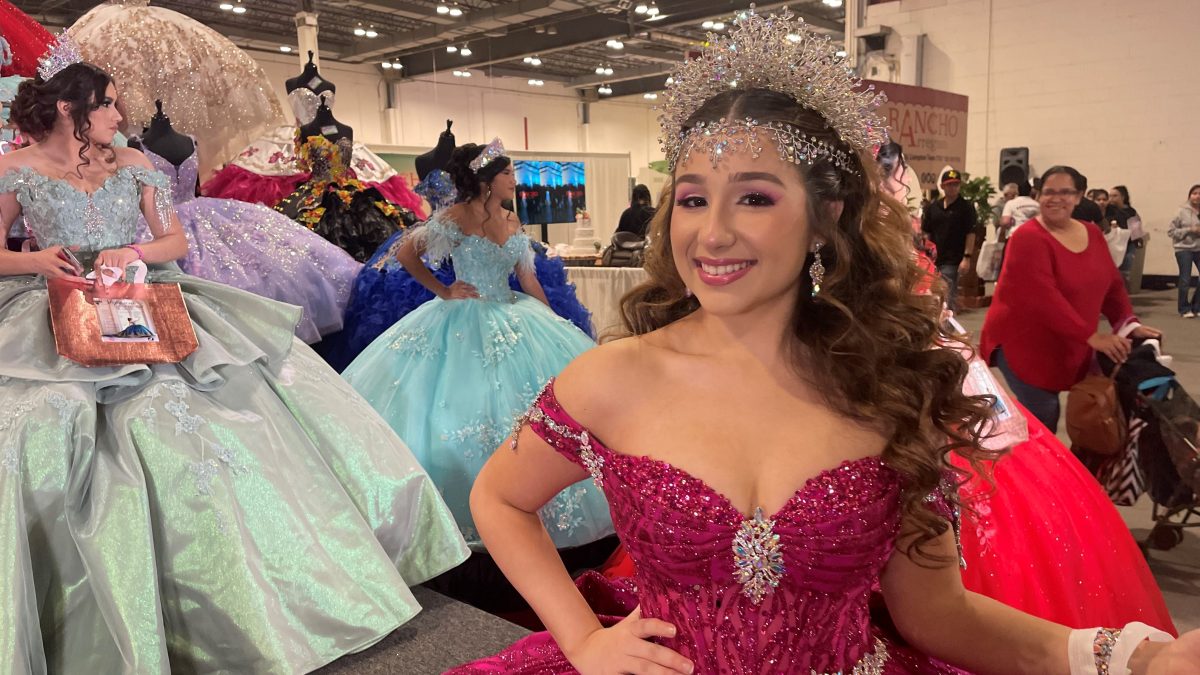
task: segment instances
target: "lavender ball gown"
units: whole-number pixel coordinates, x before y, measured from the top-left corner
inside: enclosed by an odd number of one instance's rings
[[[361,265],[341,249],[287,217],[265,206],[234,200],[195,196],[199,161],[196,151],[178,167],[148,149],[142,149],[156,168],[170,178],[173,201],[189,243],[187,256],[177,262],[184,272],[205,279],[225,284],[272,299],[301,307],[304,312],[295,333],[304,341],[311,344],[342,328],[344,312]],[[144,219],[139,224],[138,241],[145,241],[151,238]]]

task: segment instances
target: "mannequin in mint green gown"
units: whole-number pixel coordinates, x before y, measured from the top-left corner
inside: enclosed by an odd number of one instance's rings
[[[301,309],[183,274],[171,263],[152,268],[149,281],[179,283],[200,347],[179,364],[84,367],[57,354],[43,277],[0,275],[0,598],[0,673],[305,673],[377,641],[420,611],[408,588],[458,565],[469,552],[439,493],[403,442],[343,380],[293,334]],[[166,227],[175,222],[166,176],[139,165],[120,166],[91,194],[23,165],[0,174],[4,229],[20,214],[40,246],[73,245],[85,266],[96,252],[133,242],[140,212]]]

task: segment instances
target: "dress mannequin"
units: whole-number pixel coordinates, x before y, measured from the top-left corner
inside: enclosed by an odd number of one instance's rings
[[[159,156],[167,160],[176,167],[181,166],[186,160],[190,158],[195,150],[195,143],[190,137],[174,130],[169,117],[164,114],[162,100],[156,100],[155,104],[157,112],[151,119],[149,128],[141,139],[141,144]]]
[[[353,142],[353,129],[339,122],[334,118],[331,108],[326,104],[325,96],[321,96],[321,103],[312,121],[300,127],[300,137],[302,143],[314,136],[322,136],[335,144],[344,139]]]
[[[298,88],[306,88],[317,94],[336,92],[336,85],[321,77],[314,62],[314,52],[310,50],[308,54],[308,61],[299,75],[289,79],[285,83],[285,88],[289,94]]]
[[[446,129],[440,134],[436,147],[414,159],[419,180],[424,181],[429,174],[435,170],[444,169],[448,163],[456,145],[455,137],[451,129],[454,120],[447,119],[446,124]]]

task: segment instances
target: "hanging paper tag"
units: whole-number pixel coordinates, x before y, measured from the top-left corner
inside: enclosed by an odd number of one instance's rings
[[[335,125],[326,125],[321,127],[322,134],[326,136],[330,136],[338,134],[338,127]]]

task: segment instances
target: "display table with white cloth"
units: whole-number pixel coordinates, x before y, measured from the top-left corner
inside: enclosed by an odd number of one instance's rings
[[[578,299],[592,314],[592,321],[596,336],[601,337],[607,332],[621,327],[620,300],[629,291],[648,278],[646,272],[641,268],[615,267],[566,267],[568,280],[575,285]]]

